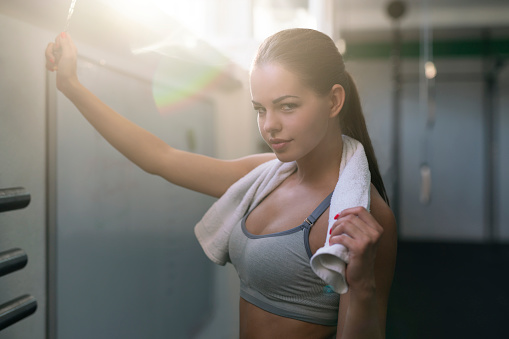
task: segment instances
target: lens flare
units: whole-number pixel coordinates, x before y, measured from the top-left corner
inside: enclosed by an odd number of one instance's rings
[[[179,2],[175,0],[108,0],[107,4],[123,17],[126,21],[143,27],[142,33],[137,34],[137,41],[131,45],[131,51],[134,55],[151,54],[156,56],[153,60],[157,60],[152,80],[152,93],[155,104],[162,115],[170,114],[186,106],[192,105],[197,99],[202,99],[209,96],[209,92],[217,88],[230,88],[235,82],[228,71],[233,62],[227,57],[212,46],[211,32],[205,31],[208,23],[206,9],[212,7],[213,3],[206,0],[191,0],[187,2]],[[204,10],[196,11],[196,7]]]
[[[221,80],[224,75],[222,69],[210,67],[206,69],[203,67],[195,67],[193,70],[188,68],[189,72],[184,75],[177,76],[176,68],[180,66],[175,63],[171,63],[166,60],[160,64],[154,79],[152,88],[154,100],[160,114],[165,115],[172,113],[192,104],[195,100],[204,96],[206,92],[213,89]],[[172,77],[172,81],[167,80]]]
[[[231,86],[233,80],[228,74],[227,70],[231,62],[212,47],[202,42],[197,41],[196,43],[185,47],[171,46],[171,48],[166,48],[157,68],[154,74],[152,87],[154,100],[160,114],[166,115],[191,104],[198,98],[203,98],[209,92],[218,88],[226,88],[226,86]]]

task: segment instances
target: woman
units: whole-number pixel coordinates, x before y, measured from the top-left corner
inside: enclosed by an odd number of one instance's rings
[[[252,102],[257,113],[260,134],[275,153],[254,155],[231,161],[226,161],[176,150],[112,110],[79,83],[76,73],[76,49],[69,36],[63,33],[46,50],[47,70],[57,71],[57,88],[71,100],[89,122],[117,149],[146,172],[160,176],[175,184],[216,197],[221,197],[229,187],[258,166],[276,157],[282,162],[296,162],[296,169],[243,218],[243,224],[233,232],[230,240],[231,260],[239,273],[242,283],[240,303],[240,338],[384,338],[387,306],[396,257],[396,227],[363,117],[356,88],[333,41],[322,33],[307,29],[293,29],[280,32],[270,37],[261,45],[253,63],[250,75]],[[294,285],[309,289],[320,288],[326,284],[310,274],[309,263],[296,263],[297,257],[258,256],[253,260],[241,256],[244,244],[254,238],[260,245],[271,239],[279,244],[275,250],[289,246],[287,237],[332,192],[338,180],[344,134],[360,141],[366,150],[371,176],[371,201],[370,212],[361,207],[346,209],[339,214],[330,232],[330,244],[344,244],[350,253],[345,275],[349,288],[346,294],[330,293],[295,302],[287,288]],[[296,246],[295,251],[306,250],[313,255],[324,244],[327,234],[327,207],[309,231],[308,243]],[[264,276],[263,267],[275,266],[274,261],[288,281],[288,286],[273,284],[280,276]],[[262,268],[252,281],[245,281],[256,265]],[[275,297],[266,298],[262,295],[268,288]],[[303,264],[303,270],[288,269]],[[332,317],[334,321],[323,321]]]

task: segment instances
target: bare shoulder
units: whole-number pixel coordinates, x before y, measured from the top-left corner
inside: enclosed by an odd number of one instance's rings
[[[384,233],[391,233],[397,231],[396,219],[391,209],[379,193],[373,184],[371,184],[371,189],[370,196],[371,200],[370,205],[370,212],[373,216],[384,229]]]

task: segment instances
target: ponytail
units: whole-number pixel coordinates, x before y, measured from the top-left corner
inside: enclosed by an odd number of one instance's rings
[[[345,73],[347,78],[345,103],[340,114],[340,122],[342,133],[359,141],[363,145],[366,155],[371,175],[371,182],[385,201],[389,204],[389,200],[379,169],[373,146],[368,132],[361,105],[359,94],[353,79],[349,73],[346,70]]]

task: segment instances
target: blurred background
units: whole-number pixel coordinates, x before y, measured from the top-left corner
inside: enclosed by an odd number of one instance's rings
[[[392,1],[366,0],[77,0],[68,21],[72,0],[1,0],[0,11],[0,189],[22,187],[31,197],[27,208],[0,213],[0,253],[20,247],[28,259],[26,267],[0,278],[0,311],[6,310],[10,300],[27,293],[37,301],[36,312],[0,331],[1,339],[160,338],[236,338],[238,334],[238,279],[232,266],[218,267],[208,261],[194,237],[193,227],[215,199],[177,187],[141,171],[121,156],[94,131],[65,97],[56,91],[54,74],[44,70],[44,49],[66,27],[79,49],[78,71],[81,81],[107,104],[177,148],[226,159],[231,159],[265,150],[257,130],[256,119],[250,103],[248,71],[252,57],[264,37],[288,27],[310,27],[330,34],[343,54],[349,71],[357,82],[369,130],[399,228],[399,252],[388,315],[387,338],[507,338],[504,322],[509,310],[509,177],[509,3],[505,0],[423,0]]]

